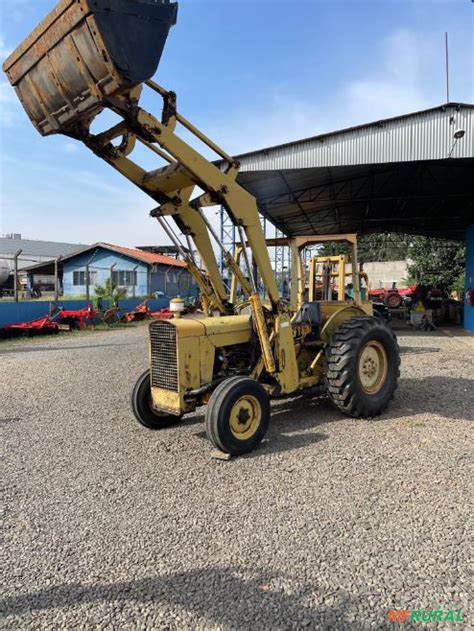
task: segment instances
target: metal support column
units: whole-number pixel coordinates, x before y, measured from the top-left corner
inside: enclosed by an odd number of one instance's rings
[[[464,327],[467,332],[474,333],[474,223],[468,227],[466,234],[466,258],[465,281],[464,304]]]
[[[236,232],[236,227],[228,215],[223,206],[220,206],[220,239],[224,246],[226,251],[230,252],[233,256],[235,254]],[[224,277],[224,269],[225,269],[223,252],[220,253],[219,262],[221,275]]]

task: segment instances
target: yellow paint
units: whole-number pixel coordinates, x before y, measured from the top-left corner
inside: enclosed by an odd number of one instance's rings
[[[334,309],[334,310],[325,323],[321,331],[320,336],[324,342],[328,343],[332,334],[347,320],[366,315],[366,314],[362,308],[354,305],[349,306]]]
[[[229,421],[230,429],[234,437],[240,440],[247,440],[253,436],[257,431],[260,425],[262,416],[262,412],[260,404],[257,398],[251,395],[245,395],[236,401],[231,410]]]
[[[278,363],[278,371],[275,375],[283,393],[291,393],[298,389],[299,385],[299,373],[292,328],[289,315],[284,314],[275,318],[275,336],[277,349]]]
[[[181,404],[181,398],[179,393],[155,387],[152,387],[151,390],[153,406],[159,411],[163,411],[178,415],[184,410]]]
[[[377,393],[382,388],[385,383],[388,371],[388,364],[387,355],[384,346],[377,340],[370,340],[363,348],[360,354],[358,365],[358,380],[364,392],[371,395]]]
[[[249,299],[252,309],[255,323],[260,342],[262,352],[264,359],[266,371],[271,374],[275,373],[276,369],[275,361],[269,340],[269,336],[261,302],[258,294],[252,294]]]

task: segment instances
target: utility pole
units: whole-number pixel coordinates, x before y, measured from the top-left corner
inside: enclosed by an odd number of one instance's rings
[[[85,270],[86,270],[85,273],[86,293],[86,298],[88,302],[90,300],[90,296],[89,277],[89,264],[87,264]]]
[[[115,263],[111,265],[110,270],[110,283],[112,287],[113,285],[113,272],[116,266],[116,263]]]
[[[22,249],[20,249],[15,253],[14,258],[14,301],[18,303],[18,258],[22,252]]]
[[[449,96],[449,62],[448,41],[448,32],[445,32],[445,57],[446,79],[446,95],[447,103],[451,102],[450,101]]]
[[[62,256],[60,256],[55,259],[54,265],[55,285],[54,283],[55,288],[54,299],[56,301],[58,301],[59,297],[59,268],[58,270],[60,260],[62,259]]]
[[[134,299],[136,296],[136,291],[137,275],[138,265],[137,265],[133,268],[132,273],[133,273],[132,280],[133,284],[132,287],[132,295]]]

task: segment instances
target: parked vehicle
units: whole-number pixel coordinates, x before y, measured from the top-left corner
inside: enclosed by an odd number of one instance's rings
[[[394,287],[390,289],[382,288],[369,289],[369,298],[372,300],[376,300],[385,304],[389,309],[397,309],[404,305],[405,299],[408,297],[412,297],[416,291],[417,285],[414,284],[404,288],[398,288]]]

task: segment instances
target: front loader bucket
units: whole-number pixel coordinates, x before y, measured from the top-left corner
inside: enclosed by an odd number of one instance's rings
[[[57,133],[71,133],[80,123],[90,121],[102,108],[106,99],[126,92],[152,77],[156,71],[170,28],[176,21],[178,5],[167,0],[61,0],[57,6],[7,59],[3,67],[27,114],[42,136]]]

